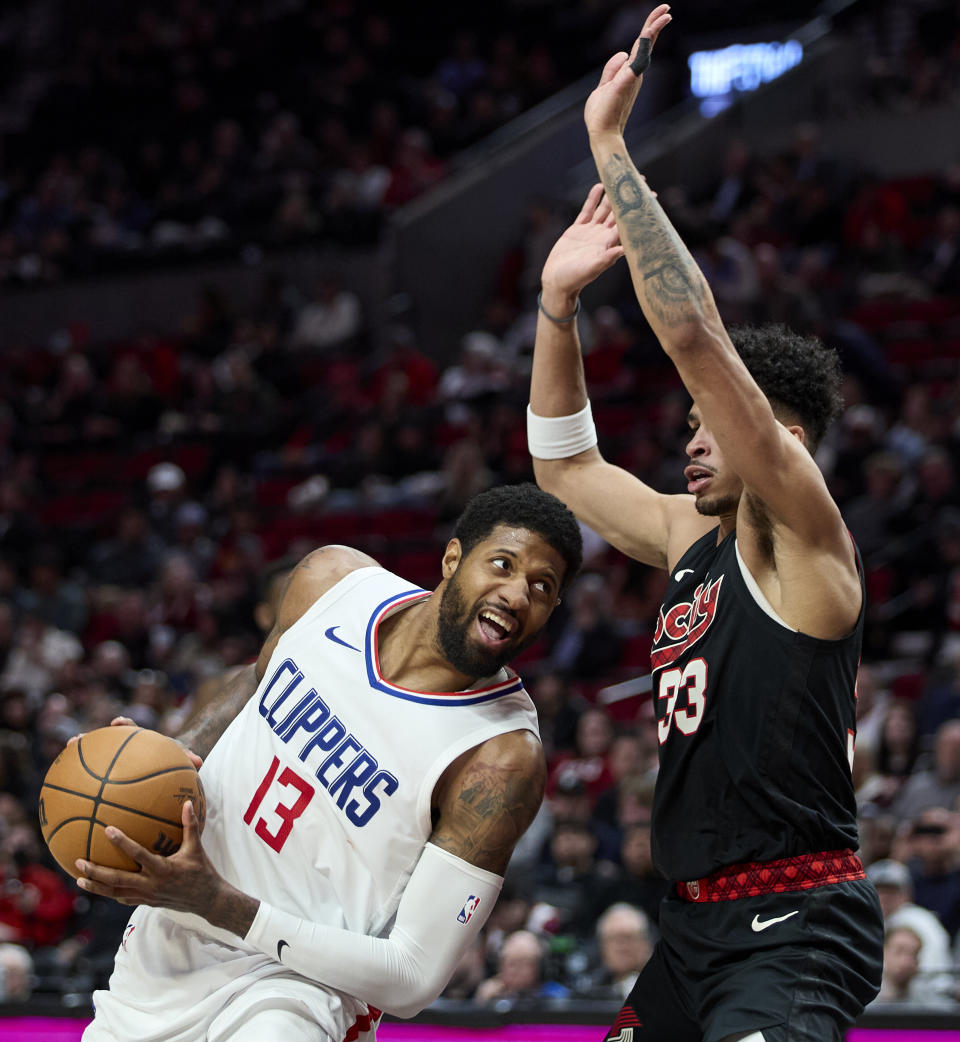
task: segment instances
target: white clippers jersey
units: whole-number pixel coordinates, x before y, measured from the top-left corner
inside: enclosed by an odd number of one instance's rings
[[[279,640],[257,692],[227,730],[200,770],[208,800],[203,846],[219,872],[243,891],[307,920],[380,937],[388,933],[404,887],[432,831],[430,798],[441,773],[461,753],[498,734],[523,729],[538,733],[535,709],[519,678],[507,670],[469,690],[451,693],[423,693],[400,688],[381,677],[378,659],[378,626],[385,618],[430,594],[376,566],[353,571],[321,597]],[[189,924],[242,949],[242,942],[197,920]]]

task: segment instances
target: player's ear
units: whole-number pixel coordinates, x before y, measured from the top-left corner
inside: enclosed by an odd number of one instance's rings
[[[269,633],[272,629],[275,622],[275,611],[272,605],[265,601],[259,601],[254,609],[254,620],[261,633]]]
[[[462,547],[459,539],[453,538],[447,544],[442,561],[442,575],[445,580],[450,578],[456,570],[462,558]]]
[[[798,424],[791,424],[786,426],[790,434],[798,439],[802,445],[807,446],[807,438],[803,427]]]

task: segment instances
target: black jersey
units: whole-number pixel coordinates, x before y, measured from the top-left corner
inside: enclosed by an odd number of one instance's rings
[[[760,606],[742,573],[733,532],[718,545],[716,528],[691,546],[674,568],[658,622],[651,655],[661,763],[653,808],[653,853],[656,866],[669,880],[694,880],[732,863],[770,861],[802,854],[857,847],[856,808],[851,773],[855,720],[855,684],[863,631],[863,607],[853,632],[838,640],[820,640],[789,629]]]

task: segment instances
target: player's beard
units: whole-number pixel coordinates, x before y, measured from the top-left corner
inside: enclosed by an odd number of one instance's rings
[[[740,502],[741,490],[735,497],[729,493],[712,496],[708,493],[706,496],[695,496],[693,503],[697,513],[706,518],[716,518],[721,517],[725,514],[736,514]]]
[[[739,502],[739,497],[729,496],[721,496],[715,497],[704,496],[695,498],[695,510],[703,516],[715,517],[727,514],[736,514]]]
[[[479,602],[468,608],[460,584],[458,573],[454,573],[443,591],[438,614],[437,640],[441,651],[455,669],[471,678],[481,678],[493,675],[528,645],[530,641],[519,643],[509,640],[498,650],[489,649],[468,638],[469,631],[480,610]]]

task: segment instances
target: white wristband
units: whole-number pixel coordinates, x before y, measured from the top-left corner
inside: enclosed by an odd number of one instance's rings
[[[529,453],[535,458],[547,460],[567,458],[594,447],[597,443],[596,429],[593,421],[591,405],[589,399],[584,408],[575,414],[557,417],[543,417],[535,415],[528,404],[527,411],[527,432]]]

